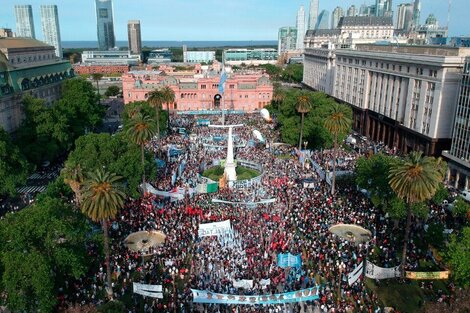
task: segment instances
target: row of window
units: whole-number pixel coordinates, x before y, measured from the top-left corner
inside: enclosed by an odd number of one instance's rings
[[[43,61],[51,60],[55,59],[55,54],[51,53],[53,54],[48,54],[29,56],[24,56],[14,57],[10,59],[11,64],[16,64],[27,63]]]

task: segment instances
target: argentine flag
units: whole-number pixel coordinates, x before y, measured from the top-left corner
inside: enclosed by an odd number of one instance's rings
[[[224,93],[225,82],[227,78],[227,75],[224,68],[221,73],[218,89],[218,92],[222,94]]]

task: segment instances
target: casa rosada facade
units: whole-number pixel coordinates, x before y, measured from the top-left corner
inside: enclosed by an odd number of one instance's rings
[[[224,93],[220,93],[218,89],[220,79],[220,75],[215,73],[205,74],[195,74],[189,75],[185,73],[181,76],[176,72],[166,74],[161,71],[132,71],[122,75],[123,92],[123,96],[125,104],[137,101],[146,101],[149,94],[154,90],[162,88],[166,86],[170,87],[175,93],[175,102],[169,104],[169,109],[181,111],[194,110],[228,109],[237,110],[241,110],[249,112],[261,109],[271,102],[273,91],[273,86],[268,75],[259,72],[243,73],[229,73],[225,85]],[[168,104],[164,104],[164,109],[167,109]]]

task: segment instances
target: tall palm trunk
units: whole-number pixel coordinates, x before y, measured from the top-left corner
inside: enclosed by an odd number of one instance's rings
[[[142,184],[143,192],[145,195],[146,190],[146,186],[145,171],[145,163],[144,148],[144,144],[142,144],[141,147],[141,154],[142,172]]]
[[[336,133],[335,136],[334,140],[333,157],[333,170],[332,183],[331,194],[334,195],[335,191],[336,173],[337,154],[337,139],[338,135]]]
[[[302,111],[301,116],[301,128],[300,132],[299,145],[298,149],[301,150],[301,148],[303,136],[304,119],[304,114]]]
[[[107,222],[106,220],[102,220],[103,233],[104,237],[104,244],[105,260],[107,284],[108,286],[107,292],[109,300],[113,300],[112,281],[110,263],[109,239],[108,234],[108,227]]]
[[[156,116],[157,132],[157,137],[159,140],[160,136],[160,109],[158,104],[156,107]]]
[[[405,268],[407,252],[407,247],[410,233],[411,223],[412,214],[410,204],[407,203],[407,220],[406,225],[404,238],[404,242],[402,254],[401,271],[401,277],[404,278],[405,276]]]

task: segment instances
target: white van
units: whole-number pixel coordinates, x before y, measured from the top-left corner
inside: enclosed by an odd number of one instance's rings
[[[462,191],[460,194],[466,201],[470,202],[470,191],[466,190]]]

